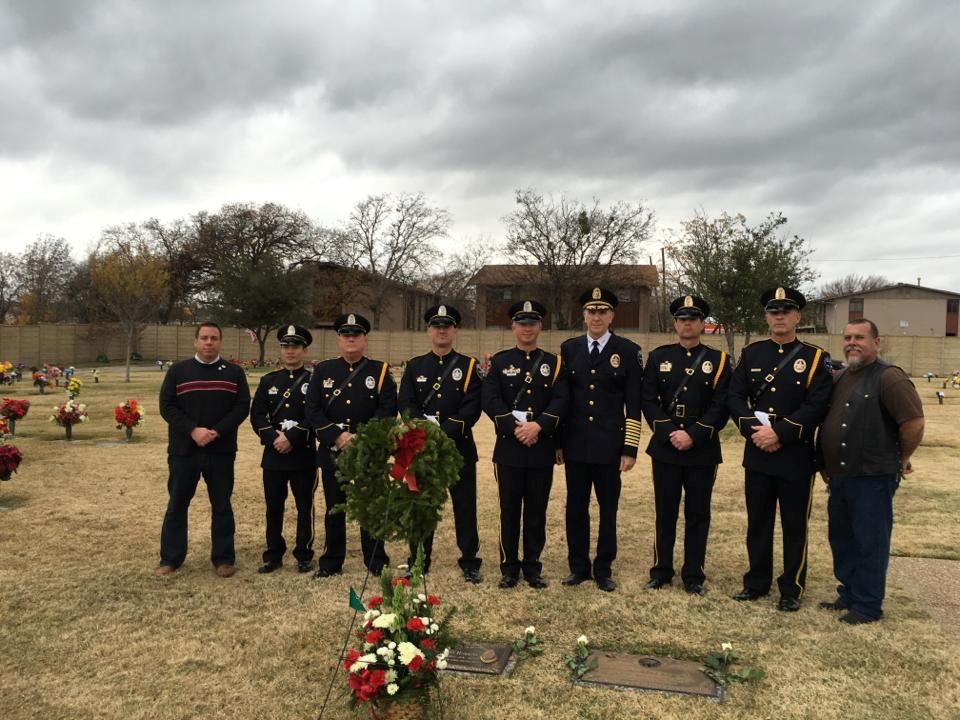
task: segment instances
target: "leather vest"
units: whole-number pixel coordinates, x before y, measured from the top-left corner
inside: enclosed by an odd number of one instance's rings
[[[841,470],[838,476],[898,475],[900,466],[899,426],[881,405],[879,392],[881,375],[891,364],[878,359],[859,373],[862,377],[849,396],[841,415],[839,450]]]

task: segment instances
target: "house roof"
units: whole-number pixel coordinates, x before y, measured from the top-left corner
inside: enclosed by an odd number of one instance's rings
[[[501,264],[499,265],[484,265],[470,280],[470,285],[488,286],[521,285],[526,284],[537,285],[546,283],[546,275],[542,268],[533,265]],[[654,287],[659,283],[659,276],[655,265],[614,264],[601,267],[609,278],[604,282],[619,285]]]
[[[906,288],[924,291],[943,295],[947,297],[960,297],[960,293],[931,288],[909,283],[896,283],[867,290],[822,298],[821,297],[811,302],[828,303],[847,298],[864,296],[901,288]]]

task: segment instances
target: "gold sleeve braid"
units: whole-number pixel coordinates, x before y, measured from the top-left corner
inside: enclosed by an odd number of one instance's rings
[[[641,431],[641,421],[627,417],[626,421],[624,445],[631,447],[639,448]]]

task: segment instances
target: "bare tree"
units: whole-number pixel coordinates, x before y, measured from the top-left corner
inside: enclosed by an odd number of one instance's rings
[[[15,275],[19,288],[19,312],[18,321],[22,324],[41,322],[52,322],[57,320],[57,305],[63,298],[64,290],[74,267],[69,245],[64,238],[44,234],[28,246],[22,254]]]
[[[12,253],[0,253],[0,324],[6,323],[8,319],[12,317],[17,306],[17,301],[19,294],[19,285],[17,277],[20,258]]]
[[[398,284],[411,284],[426,275],[425,269],[431,266],[436,255],[433,241],[447,236],[452,221],[446,210],[432,206],[421,193],[411,194],[369,196],[355,206],[343,231],[342,239],[333,258],[341,265],[361,269],[368,273],[371,290],[369,304],[374,327],[379,328],[386,296]]]
[[[441,301],[447,301],[455,305],[462,313],[462,326],[476,325],[476,287],[469,284],[471,280],[483,267],[489,263],[493,254],[492,242],[488,239],[480,238],[467,243],[460,252],[443,256],[439,268],[421,282],[421,286],[434,295]]]
[[[605,282],[611,265],[638,263],[642,244],[650,237],[654,224],[654,212],[642,204],[617,203],[608,208],[602,208],[596,197],[590,206],[561,196],[557,199],[542,196],[531,189],[515,191],[516,210],[502,219],[507,228],[507,237],[501,249],[506,258],[529,268],[529,285],[545,285],[546,300],[555,318],[555,327],[566,329],[570,324],[571,290]]]
[[[840,278],[822,283],[817,290],[818,297],[822,299],[828,299],[858,293],[883,287],[893,284],[889,279],[881,275],[873,275],[863,276],[856,274],[850,274]]]

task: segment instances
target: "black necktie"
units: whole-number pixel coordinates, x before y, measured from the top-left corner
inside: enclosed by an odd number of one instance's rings
[[[592,347],[590,355],[591,362],[595,362],[599,359],[600,353],[599,347],[599,343],[596,339],[592,343]]]

